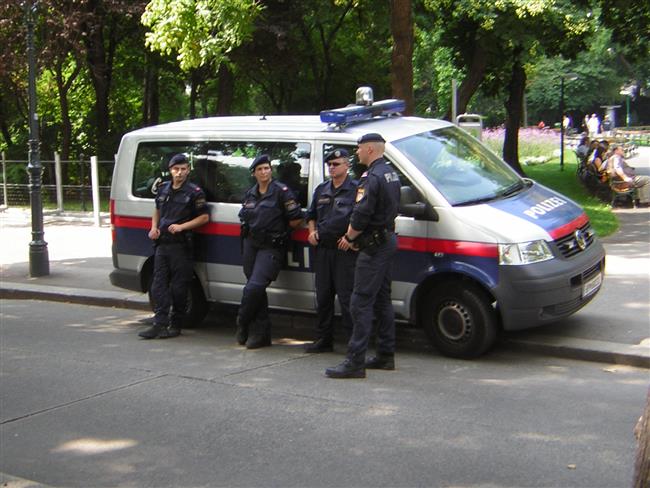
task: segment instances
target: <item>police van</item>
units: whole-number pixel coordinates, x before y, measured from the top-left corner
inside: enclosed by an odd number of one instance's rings
[[[169,177],[167,163],[174,154],[185,153],[191,163],[193,180],[205,190],[210,209],[210,222],[195,232],[195,279],[190,287],[189,316],[194,325],[204,318],[210,302],[238,305],[245,281],[240,250],[240,224],[238,216],[244,192],[253,184],[248,166],[262,152],[271,156],[274,177],[291,188],[303,207],[308,208],[314,188],[328,176],[322,155],[338,146],[354,154],[358,137],[369,132],[380,133],[387,142],[385,157],[401,179],[401,207],[396,222],[398,249],[393,271],[392,298],[397,319],[422,326],[436,349],[444,355],[467,358],[479,356],[491,347],[499,331],[525,329],[560,320],[579,310],[599,292],[604,275],[605,253],[583,209],[568,198],[518,174],[474,137],[447,121],[403,116],[404,102],[397,100],[373,101],[369,90],[360,90],[358,105],[321,112],[320,116],[241,116],[205,118],[164,124],[127,133],[121,140],[113,176],[110,203],[114,271],[110,274],[112,285],[148,293],[152,277],[153,245],[148,236],[158,185]],[[314,313],[313,248],[308,244],[306,228],[293,231],[285,265],[277,280],[267,289],[270,308]],[[356,159],[351,170],[359,168]]]

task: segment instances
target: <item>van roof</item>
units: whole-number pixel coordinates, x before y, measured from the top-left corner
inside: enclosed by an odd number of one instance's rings
[[[408,135],[436,129],[453,125],[443,120],[396,116],[392,117],[378,117],[340,127],[329,125],[320,121],[319,116],[309,115],[268,115],[264,116],[232,116],[214,117],[186,120],[168,123],[144,128],[131,132],[132,135],[149,136],[156,134],[175,134],[191,132],[203,133],[210,132],[218,132],[222,134],[231,132],[260,133],[313,133],[350,134],[355,141],[360,135],[369,132],[378,132],[389,142],[400,139]]]

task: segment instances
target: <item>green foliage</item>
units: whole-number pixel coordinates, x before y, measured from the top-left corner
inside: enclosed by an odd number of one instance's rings
[[[176,53],[180,67],[185,71],[210,63],[218,66],[226,57],[229,52],[251,36],[253,21],[262,9],[261,4],[255,0],[151,0],[147,6],[141,20],[143,24],[152,30],[146,34],[146,45],[152,49],[168,55]]]

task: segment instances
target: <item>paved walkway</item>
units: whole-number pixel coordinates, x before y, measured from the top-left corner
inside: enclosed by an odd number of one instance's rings
[[[532,330],[506,334],[500,346],[527,349],[540,353],[580,359],[650,367],[650,209],[621,209],[614,210],[621,223],[619,232],[603,240],[607,253],[606,277],[602,290],[589,305],[571,317],[558,323]],[[10,208],[0,212],[0,227],[3,243],[0,255],[0,298],[29,298],[128,308],[141,311],[149,310],[147,296],[111,286],[108,276],[113,268],[111,254],[111,234],[107,215],[102,216],[102,227],[93,226],[91,214],[58,215],[45,212],[45,239],[48,243],[50,275],[36,278],[29,277],[29,242],[31,238],[30,213],[26,210]],[[640,174],[650,174],[650,147],[641,149],[631,162]],[[310,335],[314,320],[309,317],[293,316],[288,320],[286,315],[277,322],[290,323]],[[426,339],[421,331],[411,328],[399,331],[406,342],[413,343]]]

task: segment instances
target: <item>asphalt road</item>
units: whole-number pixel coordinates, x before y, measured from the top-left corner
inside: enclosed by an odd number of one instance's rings
[[[137,319],[147,316],[134,311],[28,300],[3,300],[1,309],[0,408],[0,472],[48,485],[77,487],[106,486],[301,486],[610,487],[627,487],[631,484],[635,447],[632,431],[644,405],[649,379],[649,370],[536,356],[501,350],[475,361],[453,360],[406,347],[400,348],[395,372],[370,371],[366,380],[332,380],[324,377],[323,370],[341,360],[343,351],[320,355],[304,355],[300,342],[277,335],[271,348],[249,351],[234,344],[232,327],[224,326],[186,332],[178,339],[146,341],[137,339]]]

